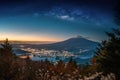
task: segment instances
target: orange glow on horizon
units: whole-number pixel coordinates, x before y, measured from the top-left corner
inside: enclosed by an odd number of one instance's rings
[[[15,35],[5,35],[1,37],[0,36],[0,40],[5,40],[7,38],[11,41],[62,41],[62,39],[57,38],[53,37],[41,36],[36,36],[30,35],[32,36],[28,35],[21,35],[23,36],[19,35],[17,36]]]

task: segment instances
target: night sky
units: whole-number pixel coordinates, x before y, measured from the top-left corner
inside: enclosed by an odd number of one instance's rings
[[[88,39],[96,41],[100,41],[108,38],[106,36],[105,34],[105,31],[110,31],[112,27],[113,28],[118,28],[120,27],[116,25],[114,21],[114,9],[116,5],[116,1],[114,0],[0,0],[0,40],[2,39],[9,38],[9,40],[17,40],[36,41],[60,41],[73,37],[77,35],[80,35]]]

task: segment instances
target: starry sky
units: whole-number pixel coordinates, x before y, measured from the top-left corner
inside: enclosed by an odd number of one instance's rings
[[[113,28],[118,28],[120,27],[116,25],[114,21],[114,8],[116,5],[116,0],[0,0],[0,40],[7,38],[10,40],[14,40],[33,41],[60,41],[79,35],[88,39],[95,41],[100,41],[108,38],[106,36],[105,34],[105,31],[110,31],[112,27]]]

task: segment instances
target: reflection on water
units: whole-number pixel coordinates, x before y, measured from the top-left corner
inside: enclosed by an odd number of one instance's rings
[[[60,60],[64,60],[62,61],[68,62],[71,58],[77,62],[79,64],[81,64],[90,63],[91,59],[91,57],[49,57],[45,56],[43,57],[33,56],[35,57],[31,58],[32,60],[37,61],[42,61],[40,60],[45,61],[46,59],[49,60],[51,62],[58,62]]]

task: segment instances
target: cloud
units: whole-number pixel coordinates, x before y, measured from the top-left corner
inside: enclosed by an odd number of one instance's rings
[[[59,18],[65,20],[70,20],[70,21],[74,20],[74,17],[70,17],[69,15],[63,15],[59,16],[56,16]]]
[[[39,15],[39,13],[34,13],[33,16],[38,17]]]

